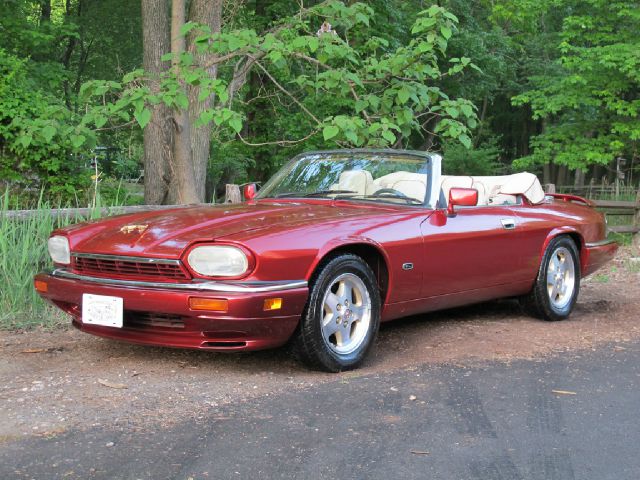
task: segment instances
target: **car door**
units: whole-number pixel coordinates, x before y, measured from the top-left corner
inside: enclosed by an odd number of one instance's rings
[[[424,267],[422,290],[422,298],[456,293],[508,284],[516,278],[521,262],[517,239],[518,235],[518,220],[509,206],[477,206],[473,207],[456,207],[455,214],[448,217],[445,210],[437,210],[420,224],[423,237]]]

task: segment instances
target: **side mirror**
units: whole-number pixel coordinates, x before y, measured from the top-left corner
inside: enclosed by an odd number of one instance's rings
[[[254,183],[251,183],[244,185],[243,192],[245,201],[249,201],[253,200],[256,196],[257,192],[257,185]]]
[[[477,205],[478,199],[478,190],[471,188],[454,188],[456,187],[450,189],[449,194],[449,198],[447,210],[447,215],[454,215],[454,206],[473,206]]]

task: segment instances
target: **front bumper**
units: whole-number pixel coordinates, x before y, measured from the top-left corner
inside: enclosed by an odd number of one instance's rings
[[[274,347],[285,344],[296,328],[307,300],[308,290],[306,281],[268,282],[227,282],[157,283],[83,276],[63,269],[38,274],[33,280],[46,283],[46,292],[39,291],[40,295],[72,316],[74,326],[85,332],[100,336],[134,343],[150,345],[223,351],[244,350],[255,350]],[[82,323],[82,296],[86,293],[91,294],[123,297],[124,313],[123,328],[106,327]],[[228,310],[224,313],[190,310],[189,298],[195,296],[202,298],[223,298],[228,300]],[[264,300],[275,297],[282,298],[282,309],[264,312]]]

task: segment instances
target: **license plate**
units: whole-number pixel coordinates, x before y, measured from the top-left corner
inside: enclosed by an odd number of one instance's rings
[[[83,294],[82,303],[82,323],[121,328],[123,327],[123,299],[119,297],[108,296],[89,294]]]

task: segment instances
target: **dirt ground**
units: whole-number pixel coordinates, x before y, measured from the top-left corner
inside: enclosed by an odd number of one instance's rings
[[[587,350],[605,344],[624,351],[626,342],[640,337],[640,257],[638,249],[623,248],[613,263],[583,281],[580,295],[574,314],[567,321],[549,323],[527,317],[520,312],[517,302],[506,300],[398,320],[382,326],[375,352],[360,370],[335,375],[310,372],[293,360],[285,349],[243,354],[225,354],[136,346],[98,338],[81,333],[70,327],[51,332],[35,331],[24,333],[0,332],[0,443],[26,436],[53,436],[72,428],[95,427],[137,429],[161,428],[186,419],[213,415],[223,405],[331,381],[347,381],[355,376],[368,375],[399,369],[405,370],[427,363],[448,363],[467,365],[484,360],[510,361],[514,359],[559,355],[566,351]]]

